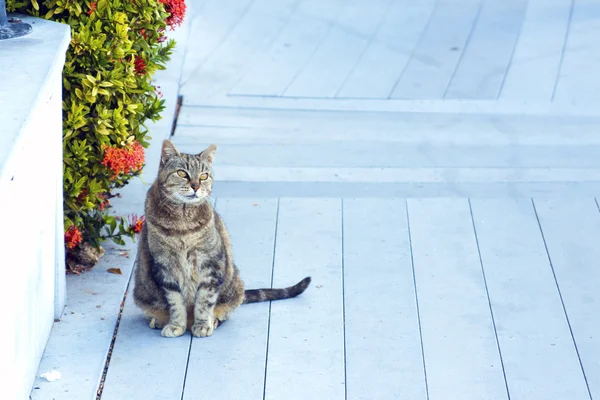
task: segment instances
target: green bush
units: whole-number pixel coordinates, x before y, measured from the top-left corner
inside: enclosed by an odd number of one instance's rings
[[[133,177],[139,174],[144,164],[144,149],[147,145],[148,132],[144,125],[148,120],[157,121],[164,106],[159,89],[152,85],[151,77],[158,69],[164,69],[175,43],[166,39],[166,29],[181,23],[186,8],[182,0],[102,0],[96,1],[48,0],[41,2],[34,0],[7,0],[7,10],[26,13],[70,25],[72,37],[63,73],[63,115],[64,205],[65,241],[68,260],[77,260],[71,266],[85,264],[77,255],[92,248],[100,250],[100,243],[109,238],[122,245],[124,236],[133,237],[141,227],[144,218],[122,218],[109,215],[107,211],[115,189],[122,187]]]

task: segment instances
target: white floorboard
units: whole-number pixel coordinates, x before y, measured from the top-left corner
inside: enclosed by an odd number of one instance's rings
[[[395,88],[389,97],[393,98],[416,99],[442,99],[449,83],[460,60],[461,55],[468,43],[472,28],[480,13],[481,5],[479,0],[469,0],[457,5],[450,2],[440,2],[436,4],[426,28]]]
[[[597,72],[600,68],[600,47],[595,39],[600,35],[600,4],[594,0],[574,0],[571,18],[562,62],[554,95],[553,100],[575,102],[597,101],[600,90],[600,81],[597,77]]]
[[[352,70],[339,90],[336,97],[341,98],[375,98],[384,99],[388,98],[407,63],[425,28],[433,9],[433,1],[422,1],[417,4],[407,0],[394,0],[386,11],[385,16],[370,42],[368,47]]]
[[[556,278],[587,380],[592,398],[600,397],[600,339],[597,334],[600,321],[597,311],[598,286],[600,288],[600,271],[597,267],[597,263],[600,258],[600,249],[597,245],[597,239],[600,235],[600,216],[597,203],[592,197],[575,199],[534,199],[535,206]]]
[[[405,199],[343,199],[344,280],[347,399],[427,399],[426,387],[411,258]]]
[[[420,317],[425,365],[427,377],[429,400],[470,399],[507,399],[504,377],[485,285],[467,199],[408,199],[408,218],[410,230],[416,288]]]
[[[102,399],[107,400],[134,399],[171,400],[179,400],[183,389],[190,345],[191,336],[189,332],[178,338],[163,338],[158,329],[150,329],[142,311],[133,303],[133,292],[134,284],[132,279],[129,289],[111,359],[102,394]]]
[[[535,213],[530,199],[478,199],[471,202],[482,262],[485,273],[510,395],[511,400],[578,399],[589,399],[581,367],[577,355]]]
[[[551,100],[558,76],[562,58],[562,52],[569,23],[572,0],[528,0],[525,16],[511,62],[499,97],[503,99],[538,101],[546,102]]]
[[[321,43],[327,36],[334,22],[341,10],[342,2],[338,0],[327,1],[309,0],[303,0],[299,4],[276,39],[264,53],[253,60],[243,59],[245,63],[249,64],[249,68],[238,83],[231,89],[231,94],[255,95],[264,95],[275,96],[283,94],[288,86],[300,72],[302,68],[310,59]]]
[[[504,80],[507,69],[511,63],[516,41],[520,33],[526,6],[528,0],[509,0],[501,2],[484,2],[478,19],[473,29],[469,43],[465,50],[444,96],[446,98],[458,98],[495,100],[498,96]]]
[[[334,97],[355,65],[360,59],[367,47],[372,36],[378,28],[385,13],[389,6],[389,0],[376,0],[371,3],[370,13],[364,14],[363,0],[351,0],[344,4],[341,12],[331,27],[327,35],[323,40],[299,73],[287,87],[282,95],[296,97]]]
[[[342,400],[345,396],[344,357],[344,329],[342,287],[342,228],[341,199],[281,199],[280,203],[275,252],[274,287],[284,287],[297,282],[306,276],[312,276],[312,284],[303,295],[295,299],[272,303],[269,336],[265,398],[269,400],[286,399],[319,399]]]

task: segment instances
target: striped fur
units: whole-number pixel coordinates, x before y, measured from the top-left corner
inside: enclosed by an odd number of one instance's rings
[[[287,288],[279,289],[257,289],[245,290],[245,294],[243,304],[253,303],[258,302],[276,300],[292,298],[304,292],[311,282],[311,277],[306,277],[297,284]]]
[[[310,276],[290,288],[245,290],[238,269],[233,260],[229,235],[221,218],[208,200],[212,189],[212,165],[217,145],[212,145],[200,154],[195,155],[179,153],[172,143],[166,139],[163,144],[158,176],[148,192],[145,205],[146,222],[139,237],[135,276],[134,301],[146,314],[151,328],[162,329],[161,334],[166,337],[181,336],[188,328],[194,336],[210,336],[219,324],[228,319],[232,312],[243,303],[292,298],[302,293],[310,283]]]

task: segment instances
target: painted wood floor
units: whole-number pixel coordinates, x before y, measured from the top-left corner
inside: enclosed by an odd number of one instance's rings
[[[596,45],[600,32],[600,6],[596,0],[236,0],[194,0],[192,12],[191,38],[183,71],[182,90],[185,105],[218,105],[294,107],[334,107],[341,103],[356,108],[382,100],[458,100],[579,103],[597,102],[600,85],[596,71],[600,70],[600,46]]]
[[[212,337],[165,339],[149,328],[132,301],[130,285],[101,400],[142,399],[405,400],[600,400],[600,267],[600,213],[596,196],[600,195],[600,101],[600,45],[600,6],[596,0],[191,0],[191,32],[179,88],[184,100],[173,140],[182,151],[199,152],[211,142],[220,144],[215,167],[217,206],[231,232],[236,259],[248,288],[292,285],[309,274],[314,281],[305,294],[293,300],[242,306]]]
[[[314,281],[305,294],[293,300],[242,306],[211,338],[162,338],[158,330],[151,330],[128,296],[101,399],[404,399],[477,399],[576,400],[600,397],[600,317],[597,311],[600,298],[600,246],[600,214],[596,200],[592,197],[575,200],[547,199],[479,199],[453,198],[423,199],[324,198],[314,199],[272,199],[218,198],[217,205],[231,232],[236,258],[248,287],[279,287],[291,284],[310,274]]]

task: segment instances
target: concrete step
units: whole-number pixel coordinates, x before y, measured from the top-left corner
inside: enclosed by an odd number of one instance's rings
[[[218,186],[229,196],[234,195],[235,189],[227,190],[234,182],[242,194],[271,196],[302,195],[352,196],[356,192],[374,196],[451,195],[459,193],[470,195],[490,193],[497,195],[512,195],[516,193],[563,193],[567,190],[590,193],[595,191],[600,180],[600,137],[597,133],[598,117],[494,115],[427,113],[402,113],[317,111],[263,110],[190,107],[183,107],[176,132],[172,139],[181,151],[193,153],[201,151],[210,143],[217,143],[219,147],[215,169]]]
[[[179,115],[175,136],[176,140],[193,143],[197,140],[225,144],[319,143],[328,141],[395,142],[407,144],[490,145],[569,145],[600,144],[600,137],[597,133],[600,117],[538,116],[464,114],[387,112],[303,111],[190,107],[183,106]]]
[[[424,183],[420,182],[408,183],[381,183],[363,182],[359,183],[335,182],[255,182],[225,181],[217,179],[213,192],[213,197],[259,197],[263,198],[282,197],[326,197],[330,198],[391,197],[399,198],[422,197],[451,197],[496,198],[548,197],[571,198],[592,197],[599,196],[600,190],[599,182],[488,182],[484,183],[462,182]]]

